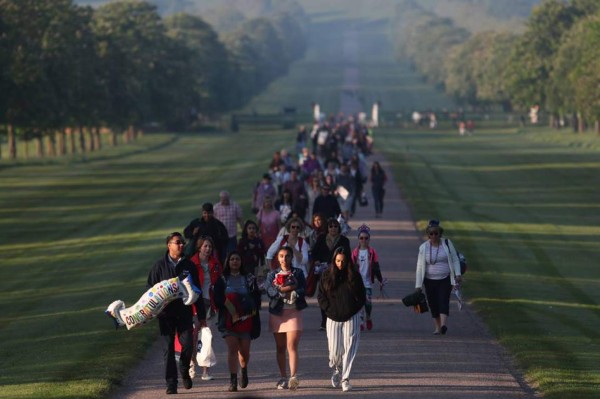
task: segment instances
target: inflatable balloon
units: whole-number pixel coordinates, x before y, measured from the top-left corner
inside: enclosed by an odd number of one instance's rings
[[[177,277],[162,281],[156,284],[142,295],[135,305],[127,308],[122,300],[117,300],[111,303],[105,312],[108,316],[112,318],[117,329],[121,326],[126,326],[128,330],[137,327],[158,316],[165,306],[176,299],[182,299],[185,305],[191,305],[197,300],[202,291],[191,282],[190,275],[181,280]]]

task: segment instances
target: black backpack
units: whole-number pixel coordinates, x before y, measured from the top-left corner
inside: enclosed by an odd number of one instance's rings
[[[461,275],[464,275],[467,271],[467,262],[465,256],[456,249],[456,247],[454,248],[459,259]],[[446,244],[449,248],[448,240],[449,239],[445,239]]]

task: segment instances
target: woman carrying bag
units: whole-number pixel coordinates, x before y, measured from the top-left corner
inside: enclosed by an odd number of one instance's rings
[[[419,247],[419,251],[416,270],[416,289],[419,293],[424,285],[430,311],[434,322],[434,335],[447,334],[447,321],[449,314],[449,304],[452,288],[462,281],[459,258],[453,244],[449,239],[442,239],[443,229],[438,220],[430,220],[426,229],[428,239]]]
[[[236,250],[227,256],[222,277],[216,283],[214,289],[214,300],[219,309],[218,328],[226,342],[228,350],[227,358],[230,374],[230,383],[228,391],[237,392],[238,380],[238,363],[241,368],[241,378],[239,384],[240,388],[246,388],[248,384],[248,365],[250,358],[251,339],[257,338],[260,333],[260,324],[259,311],[261,300],[261,295],[254,275],[248,273],[244,270],[241,255]]]
[[[276,359],[280,374],[280,378],[276,385],[277,390],[289,389],[296,390],[299,384],[297,376],[298,358],[298,345],[303,329],[303,319],[302,310],[307,307],[305,296],[305,277],[301,269],[292,266],[293,250],[287,246],[279,248],[276,254],[280,266],[268,274],[266,279],[267,293],[269,300],[269,329],[273,334],[276,345]],[[286,357],[286,348],[289,355],[290,378],[287,378]]]

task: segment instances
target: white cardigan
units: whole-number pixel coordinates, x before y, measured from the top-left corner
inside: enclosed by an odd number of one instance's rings
[[[295,245],[295,249],[301,253],[302,259],[299,261],[295,255],[292,258],[292,266],[301,269],[306,278],[308,274],[307,265],[309,257],[308,248],[309,250],[309,244],[306,239],[307,238],[302,237],[303,242],[302,244],[302,248],[299,248],[299,241],[297,241]],[[267,261],[267,265],[270,265],[270,262],[275,256],[281,246],[284,236],[279,236],[272,244],[269,248],[265,257]]]
[[[444,248],[448,255],[448,260],[450,268],[450,273],[451,283],[454,287],[455,283],[455,277],[461,275],[460,268],[460,262],[455,248],[451,240],[441,237],[440,239],[440,243]],[[419,251],[417,263],[415,288],[421,288],[425,277],[426,265],[426,254],[429,250],[431,241],[427,240],[419,247]],[[446,240],[448,241],[448,245],[446,245]]]

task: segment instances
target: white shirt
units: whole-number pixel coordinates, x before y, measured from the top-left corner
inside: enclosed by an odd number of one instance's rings
[[[370,273],[369,266],[369,249],[360,249],[358,253],[358,260],[357,258],[360,273],[362,277],[365,288],[372,288],[371,283]]]

